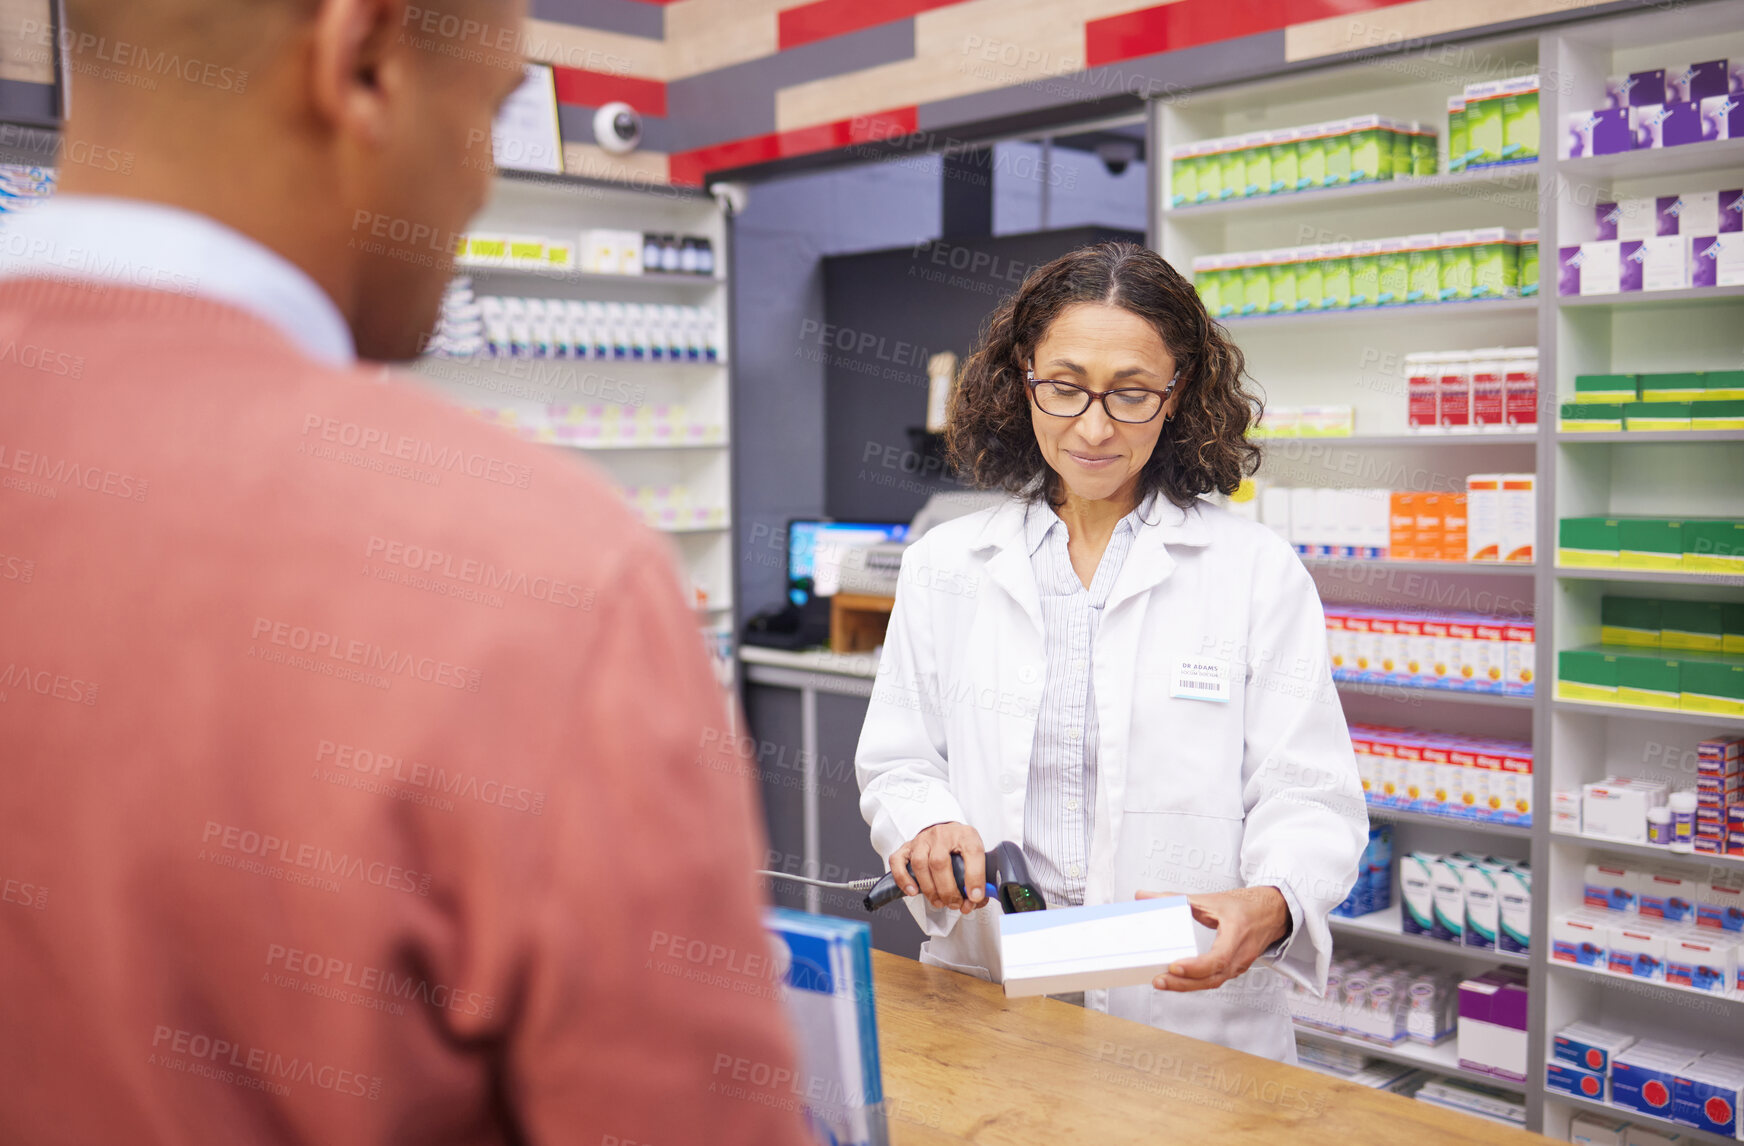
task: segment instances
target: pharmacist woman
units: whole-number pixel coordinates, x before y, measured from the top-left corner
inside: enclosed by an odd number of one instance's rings
[[[1128,243],[1083,248],[1036,270],[996,311],[951,400],[946,444],[963,478],[1013,495],[998,506],[937,526],[909,548],[855,764],[873,844],[895,875],[926,935],[921,961],[998,981],[998,909],[983,911],[983,848],[1008,840],[1019,844],[1048,905],[1102,904],[1169,892],[1190,895],[1201,954],[1175,963],[1150,985],[1085,991],[1085,1006],[1288,1063],[1296,1060],[1289,1005],[1291,982],[1322,990],[1333,946],[1326,917],[1353,886],[1368,824],[1348,732],[1330,675],[1322,609],[1307,571],[1275,534],[1202,499],[1234,490],[1259,457],[1245,438],[1257,401],[1242,386],[1243,356],[1208,317],[1192,286],[1157,254]],[[970,899],[957,894],[950,854],[964,856]]]

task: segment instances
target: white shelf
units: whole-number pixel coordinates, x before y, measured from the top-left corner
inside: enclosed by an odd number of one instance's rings
[[[1536,314],[1538,307],[1536,298],[1504,298],[1496,299],[1410,304],[1382,307],[1369,307],[1244,316],[1232,316],[1214,320],[1224,325],[1241,328],[1284,326],[1300,323],[1356,324],[1372,322],[1396,322],[1403,318],[1440,320],[1457,316],[1482,318],[1512,315],[1526,316]]]
[[[1391,808],[1369,803],[1366,808],[1370,819],[1403,824],[1412,824],[1466,831],[1523,840],[1530,840],[1531,826],[1460,818]]]
[[[1319,568],[1344,569],[1380,568],[1410,572],[1462,574],[1532,576],[1536,569],[1536,563],[1514,562],[1428,561],[1304,556],[1298,555],[1303,564],[1311,569]]]
[[[1667,847],[1614,840],[1553,830],[1550,834],[1552,841],[1556,843],[1600,849],[1662,862],[1685,863],[1695,866],[1724,868],[1730,866],[1744,873],[1744,858],[1693,852],[1676,852]]]
[[[1433,1047],[1407,1041],[1391,1048],[1353,1037],[1335,1034],[1300,1024],[1294,1024],[1297,1036],[1355,1049],[1375,1057],[1429,1069],[1448,1076],[1483,1083],[1522,1093],[1526,1085],[1461,1067],[1458,1061],[1457,1038],[1451,1038],[1438,1046]]]
[[[1574,715],[1586,715],[1647,720],[1669,723],[1689,724],[1709,726],[1717,732],[1729,732],[1744,731],[1744,716],[1734,716],[1611,703],[1555,699],[1552,706],[1555,712]]]
[[[1555,438],[1559,444],[1675,443],[1744,442],[1744,430],[1693,430],[1689,431],[1598,431],[1592,432],[1558,431]]]
[[[1401,926],[1402,905],[1395,902],[1389,908],[1363,916],[1351,918],[1330,916],[1328,922],[1333,933],[1360,936],[1393,945],[1463,957],[1524,965],[1531,961],[1526,954],[1470,947],[1403,932]]]
[[[1709,1000],[1721,1005],[1729,1005],[1739,1008],[1740,1017],[1744,1019],[1744,997],[1732,991],[1712,992],[1661,981],[1656,981],[1620,974],[1583,965],[1550,959],[1547,965],[1553,970],[1605,981],[1627,983],[1634,989],[1639,988],[1649,990],[1662,991],[1681,996]]]
[[[658,532],[677,535],[717,533],[724,532],[730,529],[730,523],[703,525],[692,525],[664,526],[645,521],[644,524]]]
[[[1677,571],[1673,570],[1642,570],[1619,568],[1569,566],[1554,566],[1555,575],[1560,579],[1720,586],[1731,588],[1744,587],[1744,575]]]
[[[1710,1134],[1671,1120],[1644,1114],[1632,1109],[1597,1100],[1551,1090],[1541,1086],[1546,1100],[1604,1112],[1620,1120],[1663,1128],[1683,1136],[1684,1140],[1735,1146],[1735,1139]]]
[[[1493,198],[1497,190],[1518,192],[1525,198],[1519,209],[1536,211],[1538,163],[1532,161],[1481,168],[1470,172],[1371,181],[1341,187],[1306,190],[1169,207],[1164,213],[1175,219],[1221,218],[1230,215],[1295,214],[1305,210],[1342,208],[1348,204],[1364,207],[1478,196]]]
[[[1733,285],[1650,292],[1645,291],[1600,295],[1556,296],[1558,305],[1565,308],[1596,307],[1608,307],[1616,309],[1638,309],[1685,304],[1702,304],[1735,303],[1744,299],[1744,285]]]
[[[728,280],[723,276],[690,275],[678,273],[606,274],[565,269],[535,267],[483,266],[455,263],[455,275],[476,279],[506,279],[523,278],[591,285],[616,285],[626,283],[637,287],[660,288],[687,288],[694,291],[721,287]]]
[[[728,449],[730,444],[725,440],[698,442],[659,443],[655,442],[593,442],[589,443],[529,438],[525,440],[562,449],[570,449],[587,452],[654,451]]]
[[[1415,702],[1442,702],[1522,709],[1534,708],[1534,698],[1530,696],[1419,688],[1398,685],[1335,681],[1336,688],[1342,693],[1373,696]]]
[[[1534,447],[1537,440],[1535,430],[1517,433],[1411,433],[1392,435],[1292,436],[1262,437],[1249,439],[1263,449],[1282,443],[1320,444],[1356,449],[1479,447]]]
[[[1634,150],[1606,155],[1566,158],[1557,161],[1557,169],[1571,178],[1584,180],[1608,176],[1616,178],[1653,177],[1744,168],[1744,140],[1724,140],[1661,148]]]
[[[738,651],[741,660],[750,664],[867,679],[875,678],[877,671],[877,660],[869,653],[837,653],[827,648],[796,650],[778,649],[741,643]]]
[[[565,358],[552,356],[524,357],[475,355],[471,356],[428,356],[419,360],[423,363],[454,363],[468,366],[487,367],[496,364],[515,366],[535,364],[567,364],[576,366],[597,367],[670,368],[709,369],[726,367],[729,363],[723,358],[715,361],[683,359],[587,358]]]

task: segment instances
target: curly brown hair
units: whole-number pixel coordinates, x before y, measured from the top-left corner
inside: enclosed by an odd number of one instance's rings
[[[1182,509],[1209,492],[1232,493],[1259,465],[1260,451],[1245,435],[1261,411],[1260,397],[1243,387],[1244,357],[1223,329],[1209,317],[1193,286],[1157,253],[1128,242],[1106,242],[1078,249],[1030,272],[1019,290],[996,308],[950,399],[945,436],[949,459],[959,474],[975,486],[1029,496],[1043,494],[1056,506],[1064,496],[1058,473],[1045,463],[1032,426],[1025,367],[1056,317],[1070,304],[1097,303],[1121,307],[1150,323],[1176,361],[1179,400],[1139,478],[1138,502],[1158,491]]]

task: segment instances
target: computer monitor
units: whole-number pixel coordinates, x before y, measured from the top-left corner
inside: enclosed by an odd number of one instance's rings
[[[795,519],[788,524],[787,561],[788,595],[794,605],[803,607],[813,600],[830,598],[839,590],[842,555],[845,550],[886,542],[901,542],[907,539],[908,524],[898,523],[844,522],[817,519]]]

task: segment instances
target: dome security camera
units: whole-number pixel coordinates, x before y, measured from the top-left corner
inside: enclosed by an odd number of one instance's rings
[[[1128,167],[1137,157],[1139,149],[1136,142],[1116,140],[1110,140],[1096,144],[1095,151],[1110,175],[1118,177],[1124,173]]]
[[[628,154],[636,149],[642,139],[642,118],[629,104],[619,101],[615,101],[601,106],[596,112],[593,123],[596,141],[601,148],[612,154]]]

